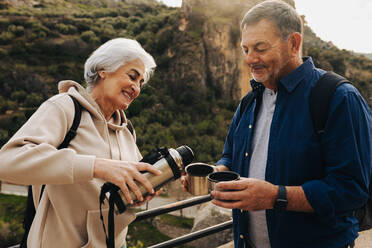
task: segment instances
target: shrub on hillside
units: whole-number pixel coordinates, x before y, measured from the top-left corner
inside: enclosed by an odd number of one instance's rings
[[[3,96],[0,96],[0,114],[4,114],[7,109],[6,102],[6,101]]]
[[[32,32],[37,35],[35,36],[38,38],[45,38],[49,33],[51,31],[40,22],[33,22],[32,27]]]
[[[89,30],[90,30],[90,29],[93,24],[93,20],[88,18],[78,18],[80,19],[75,19],[74,26],[76,26],[79,32],[83,32]]]
[[[7,56],[8,55],[8,51],[6,49],[2,48],[0,48],[0,59],[1,59]]]
[[[18,223],[14,221],[8,222],[6,222],[2,220],[0,220],[0,243],[1,247],[6,247],[18,244],[21,239],[22,239],[23,233],[23,228],[21,223]]]
[[[9,139],[8,135],[9,137],[8,131],[4,129],[1,129],[0,127],[0,146],[4,145],[7,141]],[[1,241],[0,243],[1,245]]]
[[[82,33],[80,37],[81,37],[82,40],[88,43],[93,44],[98,44],[100,41],[98,37],[97,37],[93,31],[86,31]]]
[[[36,93],[32,92],[34,93],[32,93],[28,95],[27,96],[25,100],[25,104],[24,102],[25,107],[37,107],[43,102],[43,98],[40,94]]]
[[[57,23],[59,24],[55,24],[57,25],[55,26],[58,31],[63,34],[73,34],[77,32],[77,28],[74,26],[69,24]]]
[[[0,45],[5,45],[10,44],[14,37],[13,33],[8,31],[3,31],[2,33],[1,31],[0,38]]]
[[[102,43],[103,43],[113,38],[115,38],[117,37],[117,33],[113,27],[112,25],[108,24],[104,24],[101,28],[99,36]]]
[[[116,28],[114,29],[123,29],[127,27],[128,23],[127,18],[125,18],[120,16],[115,19],[115,23],[112,25]]]
[[[26,98],[27,97],[27,93],[25,91],[21,90],[18,90],[12,93],[10,98],[14,101],[19,102],[17,103],[22,103]]]
[[[8,31],[12,33],[16,36],[18,37],[24,35],[24,27],[22,26],[17,26],[13,24],[8,27]]]

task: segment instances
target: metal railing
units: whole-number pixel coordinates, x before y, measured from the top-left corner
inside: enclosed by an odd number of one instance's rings
[[[210,201],[212,199],[210,195],[206,195],[204,196],[200,196],[168,204],[153,209],[142,211],[136,214],[136,218],[134,222],[140,221],[148,218],[155,217],[159,215],[182,209]],[[234,221],[230,220],[207,228],[184,235],[149,247],[147,248],[169,248],[178,246],[215,233],[228,229],[232,228],[233,222]],[[18,248],[21,246],[19,245],[12,246],[7,248]]]
[[[233,220],[231,220],[204,229],[176,238],[148,247],[149,248],[169,248],[184,244],[209,235],[228,229],[232,228],[233,224]]]
[[[204,229],[187,234],[183,236],[166,241],[149,247],[147,248],[169,248],[178,246],[212,234],[228,229],[232,228],[233,224],[233,220],[230,220]],[[157,216],[163,214],[171,212],[177,210],[189,207],[210,201],[212,199],[210,195],[203,196],[199,196],[169,204],[156,208],[140,212],[136,214],[136,218],[133,222],[141,221],[141,220]]]

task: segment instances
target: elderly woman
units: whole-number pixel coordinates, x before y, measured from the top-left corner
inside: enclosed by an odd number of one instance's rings
[[[134,180],[143,185],[150,193],[155,193],[151,184],[140,172],[148,171],[157,175],[162,173],[149,164],[139,162],[141,155],[135,143],[135,133],[131,133],[127,126],[128,123],[124,112],[135,98],[140,94],[141,86],[147,82],[156,65],[152,57],[134,40],[118,38],[107,42],[94,51],[85,64],[85,79],[88,85],[87,90],[74,81],[61,81],[58,86],[60,93],[44,102],[34,114],[0,151],[0,179],[13,183],[33,185],[33,197],[37,211],[31,227],[27,242],[28,247],[105,247],[105,235],[100,221],[99,200],[100,188],[106,180],[119,186],[128,202],[133,203],[129,191],[133,191],[140,202],[144,200]],[[123,214],[115,216],[115,242],[118,248],[124,246],[128,225],[136,218],[133,212],[127,211]],[[71,95],[82,105],[81,119],[76,136],[65,149],[57,149],[65,137],[73,122],[75,110]],[[103,210],[106,224],[108,211],[106,203]],[[41,185],[47,184],[40,200]]]

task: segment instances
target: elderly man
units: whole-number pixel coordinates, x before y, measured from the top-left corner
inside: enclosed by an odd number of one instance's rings
[[[309,107],[309,97],[311,90],[325,71],[315,68],[311,58],[302,58],[301,54],[303,26],[301,18],[291,6],[281,1],[266,1],[257,5],[247,12],[241,24],[242,32],[241,44],[246,65],[250,68],[253,78],[251,82],[255,98],[244,110],[239,106],[233,119],[226,139],[223,156],[217,163],[217,171],[229,170],[237,172],[243,177],[239,181],[218,183],[219,191],[212,192],[214,204],[223,207],[233,209],[235,247],[279,248],[336,248],[351,247],[358,234],[358,223],[353,214],[354,210],[362,206],[368,200],[368,188],[371,171],[372,135],[372,119],[369,107],[352,84],[343,84],[336,89],[332,99],[324,132],[320,138],[313,128]],[[235,190],[227,192],[223,190]]]

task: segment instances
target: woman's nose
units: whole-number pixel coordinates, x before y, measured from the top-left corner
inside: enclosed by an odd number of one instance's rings
[[[140,91],[140,86],[138,84],[134,83],[132,83],[131,86],[133,97],[134,98],[135,98],[139,95]]]

